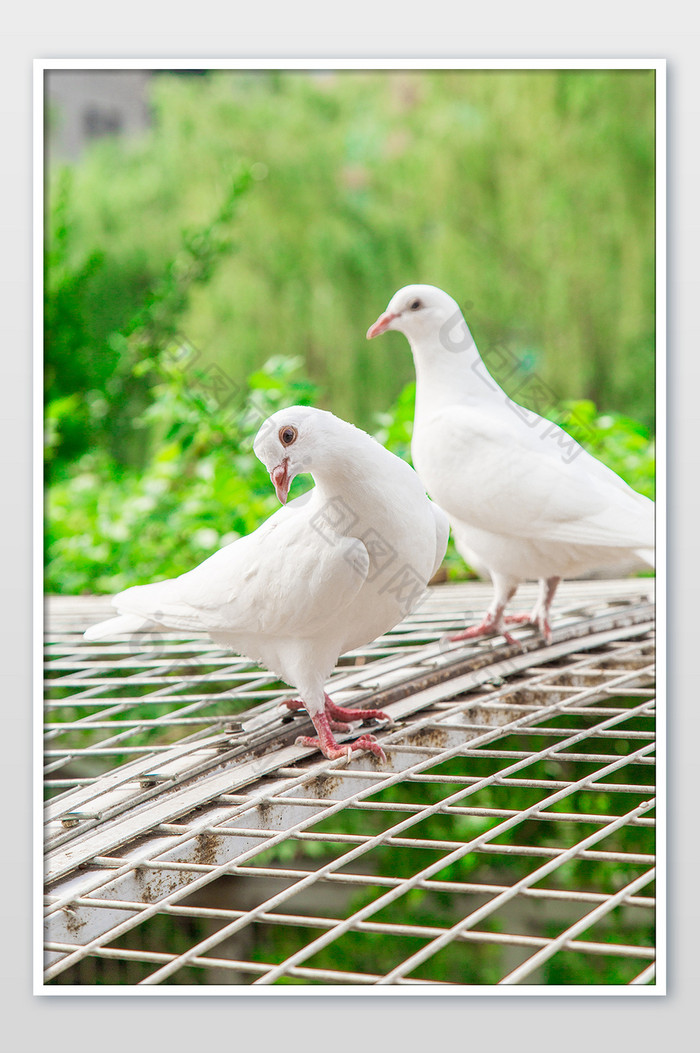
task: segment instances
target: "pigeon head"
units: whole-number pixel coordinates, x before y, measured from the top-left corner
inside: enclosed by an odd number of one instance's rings
[[[319,452],[324,448],[324,437],[335,418],[328,412],[305,406],[294,406],[276,412],[262,424],[255,438],[253,446],[255,454],[268,470],[280,503],[285,504],[291,483],[296,475],[313,471]]]
[[[409,285],[397,291],[390,301],[386,310],[368,330],[366,338],[370,339],[389,330],[401,331],[413,345],[430,337],[436,332],[447,331],[463,318],[457,302],[445,292],[431,285]]]

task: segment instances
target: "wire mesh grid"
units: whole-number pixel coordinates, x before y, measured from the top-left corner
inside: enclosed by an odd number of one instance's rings
[[[328,687],[337,702],[386,709],[394,723],[372,727],[389,759],[385,765],[365,753],[334,762],[293,741],[311,727],[306,713],[290,714],[278,705],[290,690],[247,661],[223,652],[205,639],[174,634],[87,645],[78,634],[108,610],[97,598],[54,599],[47,611],[45,896],[47,990],[85,984],[218,986],[337,985],[341,988],[435,988],[441,985],[655,984],[655,891],[653,624],[651,580],[567,583],[558,596],[553,643],[547,648],[531,630],[518,630],[518,647],[494,639],[447,644],[444,637],[485,608],[489,589],[479,584],[433,587],[419,609],[392,632],[341,660]]]

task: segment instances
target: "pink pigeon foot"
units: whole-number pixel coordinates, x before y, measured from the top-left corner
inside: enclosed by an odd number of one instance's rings
[[[387,759],[383,750],[373,735],[367,734],[361,736],[353,742],[339,745],[333,736],[330,722],[324,711],[311,718],[319,735],[314,737],[300,736],[295,740],[297,744],[318,748],[329,759],[336,759],[344,756],[349,759],[354,751],[367,750],[371,752],[381,761],[385,763]]]
[[[508,615],[503,618],[505,622],[511,624],[524,624],[531,625],[539,629],[545,640],[548,645],[552,643],[552,635],[550,625],[546,615],[538,615],[534,612],[530,614]]]
[[[540,582],[540,592],[538,600],[531,614],[508,615],[503,618],[504,622],[514,624],[528,624],[538,628],[548,645],[552,643],[552,634],[549,619],[549,615],[553,599],[561,579],[556,575]]]
[[[489,613],[487,613],[482,622],[477,626],[470,627],[458,633],[448,637],[450,642],[455,642],[478,637],[498,634],[503,635],[508,644],[516,644],[517,642],[513,636],[504,628],[503,619],[498,620]]]
[[[333,730],[344,732],[351,730],[348,721],[371,719],[391,720],[390,716],[379,709],[349,709],[337,706],[326,693],[324,711],[311,717],[319,736],[300,736],[295,741],[300,744],[318,748],[328,759],[335,759],[342,756],[350,757],[352,752],[365,749],[375,754],[382,762],[386,762],[386,755],[373,735],[365,734],[352,742],[341,745],[337,743],[332,733]],[[285,700],[282,704],[292,711],[297,711],[306,708],[302,700]]]
[[[330,729],[341,732],[347,732],[351,730],[350,724],[337,721],[329,717],[328,721]],[[296,699],[294,700],[283,700],[282,705],[293,711],[298,711],[305,708],[303,701]],[[328,714],[328,709],[325,710]]]
[[[390,715],[378,709],[360,708],[349,709],[336,705],[326,693],[325,695],[325,712],[331,725],[338,721],[345,723],[361,720],[372,719],[391,721]],[[282,704],[291,710],[296,711],[306,708],[302,700],[296,699],[294,700],[284,700]],[[343,730],[348,730],[346,726]]]

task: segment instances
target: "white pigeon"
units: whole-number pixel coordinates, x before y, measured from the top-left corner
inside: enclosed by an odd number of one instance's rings
[[[350,731],[349,722],[371,718],[390,719],[377,709],[344,709],[333,704],[323,687],[340,654],[366,644],[390,629],[415,607],[444,556],[450,527],[444,513],[429,500],[415,471],[364,432],[326,411],[296,405],[276,412],[262,425],[254,441],[254,451],[269,472],[282,507],[252,533],[222,548],[194,569],[174,579],[129,588],[112,599],[120,615],[86,630],[87,640],[155,630],[207,631],[213,640],[261,663],[299,691],[301,699],[285,703],[292,709],[307,708],[319,737],[297,740],[319,748],[331,759],[365,748],[386,761],[382,748],[369,733],[340,747],[331,730]],[[312,490],[286,505],[289,487],[296,474],[309,472],[317,483]]]
[[[550,606],[561,578],[612,565],[640,566],[654,563],[654,504],[582,448],[561,427],[512,401],[487,371],[457,302],[435,286],[413,285],[400,289],[367,333],[368,339],[393,329],[407,336],[414,358],[417,383],[412,455],[414,465],[429,494],[448,514],[459,553],[476,569],[488,571],[494,586],[494,600],[482,622],[452,637],[459,640],[498,632],[514,643],[505,626],[509,623],[533,623],[551,643]],[[520,581],[539,579],[539,596],[533,611],[526,615],[504,615]]]

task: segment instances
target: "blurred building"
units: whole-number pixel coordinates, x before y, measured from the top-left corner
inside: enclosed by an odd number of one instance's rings
[[[75,161],[89,142],[99,137],[110,135],[130,136],[142,132],[150,126],[151,116],[148,98],[148,86],[154,72],[146,69],[63,69],[45,71],[45,137],[47,160]]]

